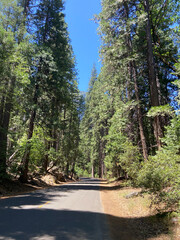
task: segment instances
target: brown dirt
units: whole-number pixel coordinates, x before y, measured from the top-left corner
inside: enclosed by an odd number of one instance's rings
[[[33,178],[32,180],[27,183],[22,183],[17,180],[7,180],[2,183],[0,183],[0,199],[11,197],[30,192],[40,189],[44,189],[49,187],[56,186],[68,183],[75,180],[67,180],[67,182],[63,182],[57,181],[57,179],[52,175],[48,174],[37,178]]]
[[[32,185],[33,184],[23,184],[16,180],[12,181],[13,180],[6,180],[5,182],[1,183],[0,184],[0,199],[9,197],[18,195],[20,194],[29,192],[34,191],[40,188],[40,187]]]
[[[166,218],[159,215],[158,216],[154,209],[150,208],[150,200],[148,195],[139,195],[132,198],[126,199],[125,196],[133,192],[139,192],[142,190],[128,187],[122,187],[120,182],[114,182],[110,184],[106,184],[101,185],[101,197],[105,213],[107,214],[108,221],[110,228],[111,236],[113,240],[178,240],[180,236],[180,230],[179,225],[174,225],[168,223],[170,222]]]

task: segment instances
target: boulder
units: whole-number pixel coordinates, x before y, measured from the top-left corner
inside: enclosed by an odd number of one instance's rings
[[[56,177],[50,174],[46,174],[46,175],[42,177],[42,182],[43,180],[46,184],[53,185],[57,182],[57,181]]]
[[[65,177],[63,173],[55,173],[55,177],[56,177],[58,181],[62,182],[66,182],[66,181]]]
[[[138,196],[139,193],[137,192],[133,192],[125,196],[126,199],[133,198],[133,197]]]

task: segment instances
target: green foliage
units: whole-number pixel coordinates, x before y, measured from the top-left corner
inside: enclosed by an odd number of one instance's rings
[[[100,169],[104,168],[103,167],[103,160],[105,156],[105,141],[104,136],[107,135],[108,125],[107,121],[111,113],[110,100],[108,96],[105,92],[105,88],[104,84],[101,80],[101,78],[96,76],[96,71],[93,66],[92,75],[90,81],[89,87],[89,91],[86,96],[86,102],[85,106],[86,108],[85,113],[81,122],[80,128],[81,132],[80,139],[81,139],[80,144],[80,150],[84,159],[85,165],[87,170],[89,174],[93,172],[95,172],[91,174],[102,176],[102,172]]]
[[[163,105],[155,107],[150,107],[152,108],[148,111],[147,116],[150,117],[163,116],[168,115],[170,116],[174,114],[172,108],[168,103],[167,105]]]
[[[81,169],[83,168],[81,167],[76,166],[75,169],[75,173],[76,173],[78,177],[91,177],[91,171],[86,170],[88,169],[83,170],[85,169]]]
[[[35,172],[33,171],[38,170],[38,172],[41,168],[46,149],[45,148],[44,142],[46,138],[45,133],[44,135],[43,129],[39,127],[35,129],[33,136],[29,141],[27,138],[27,134],[25,134],[18,140],[16,148],[18,151],[13,162],[9,164],[9,166],[8,171],[14,173],[14,174],[18,174],[20,169],[21,162],[21,158],[22,159],[27,147],[27,143],[30,144],[31,149],[30,156],[30,162],[29,169],[30,167],[30,172]]]
[[[45,146],[44,143],[45,136],[43,130],[40,128],[36,128],[34,132],[33,136],[30,142],[31,146],[30,159],[30,172],[34,172],[37,168],[41,169],[44,156],[46,152]]]
[[[5,172],[7,162],[8,172],[12,172],[16,175],[22,170],[27,172],[29,167],[30,172],[39,171],[43,169],[46,171],[49,165],[55,164],[63,171],[73,169],[78,156],[79,131],[80,111],[82,111],[82,101],[77,86],[75,60],[69,38],[65,21],[63,2],[48,0],[33,1],[1,0],[0,5],[0,80],[0,164]]]
[[[151,156],[148,161],[142,164],[142,167],[138,174],[137,182],[142,186],[150,190],[154,195],[154,199],[152,200],[156,203],[160,203],[163,202],[166,208],[171,208],[175,210],[179,209],[180,205],[179,206],[180,198],[180,117],[177,110],[177,115],[174,114],[169,126],[166,127],[166,131],[165,136],[162,140],[163,144],[164,144],[161,150],[157,152],[155,156]],[[164,112],[164,107],[157,107],[154,114],[169,113],[170,106],[166,107]],[[179,91],[176,99],[179,104]],[[175,83],[180,88],[178,79]]]
[[[170,207],[175,209],[179,206],[180,196],[180,120],[179,116],[177,116],[171,120],[171,124],[166,128],[166,136],[162,139],[165,144],[161,150],[157,152],[156,156],[149,157],[148,161],[142,164],[142,168],[139,172],[137,182],[142,186],[150,190],[155,196],[156,202],[164,202],[166,207]]]
[[[128,114],[126,111],[126,107],[129,108],[126,106],[121,105],[121,108],[118,108],[113,116],[110,121],[111,123],[108,134],[106,138],[107,142],[106,147],[106,153],[105,162],[108,172],[109,176],[113,177],[114,175],[115,177],[119,168],[119,176],[125,172],[130,178],[135,179],[138,173],[140,156],[139,153],[138,148],[132,144],[132,143],[128,138],[125,133],[125,129],[127,125],[128,118]]]
[[[171,206],[177,207],[178,203],[179,173],[179,118],[172,107],[173,103],[172,98],[174,87],[172,83],[175,79],[171,74],[173,71],[176,77],[179,74],[177,30],[172,26],[179,21],[178,13],[180,4],[176,1],[164,2],[160,0],[158,1],[148,1],[149,5],[148,10],[142,2],[131,1],[102,0],[102,12],[96,18],[99,23],[99,31],[102,41],[100,53],[102,64],[101,72],[97,80],[92,76],[89,89],[86,100],[86,110],[80,126],[81,132],[80,148],[82,165],[90,174],[91,169],[97,173],[101,167],[102,162],[105,163],[106,172],[108,177],[128,176],[136,183],[149,189],[156,196],[158,201],[164,202],[168,207]],[[166,128],[166,133],[164,138],[158,141],[163,134],[160,130]],[[151,53],[152,64],[149,64],[151,58],[147,58],[147,45],[148,47],[148,56]],[[147,26],[150,20],[149,33],[152,36],[148,36]],[[160,151],[156,152],[158,145],[159,149],[162,141],[163,145]],[[164,127],[170,122],[171,118],[171,122],[168,127]],[[151,96],[156,96],[156,100]],[[178,85],[179,81],[174,84]]]

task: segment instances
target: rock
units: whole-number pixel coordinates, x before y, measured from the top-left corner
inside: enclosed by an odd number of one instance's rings
[[[126,199],[133,198],[133,197],[138,196],[139,193],[137,192],[133,192],[125,196]]]
[[[56,178],[56,183],[58,183],[58,181],[61,182],[66,182],[66,179],[63,173],[59,171],[59,168],[55,167],[54,167],[48,172]]]
[[[59,168],[58,167],[54,167],[49,170],[50,174],[55,174],[59,172]]]
[[[175,217],[171,218],[170,222],[173,224],[178,224],[179,220],[179,218],[178,217]]]
[[[66,181],[65,177],[63,173],[56,173],[55,175],[58,181],[62,182],[66,182]]]
[[[39,181],[36,179],[31,179],[33,180],[29,181],[29,183],[36,186],[40,186]]]
[[[48,174],[44,176],[43,175],[42,180],[47,184],[54,185],[55,184],[57,179],[56,178],[56,177],[50,174]]]

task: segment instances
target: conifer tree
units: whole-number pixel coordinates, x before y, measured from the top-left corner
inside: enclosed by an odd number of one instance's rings
[[[22,8],[17,5],[17,1],[10,1],[1,1],[0,6],[0,37],[1,67],[0,72],[1,70],[0,105],[0,178],[4,178],[6,175],[7,144],[7,138],[9,129],[10,117],[14,104],[14,99],[18,94],[16,91],[16,86],[26,84],[28,76],[27,71],[28,68],[26,56],[24,54],[26,46],[28,49],[28,43],[25,37],[26,32],[25,27],[23,21],[24,16],[23,13]]]
[[[148,112],[150,108],[165,109],[169,99],[168,87],[172,87],[171,82],[173,79],[170,74],[175,68],[170,67],[170,62],[173,58],[173,65],[177,60],[177,47],[175,43],[168,35],[175,34],[175,31],[171,28],[173,16],[176,16],[178,5],[174,0],[174,7],[172,2],[165,2],[162,6],[161,1],[151,2],[102,0],[102,12],[97,16],[100,26],[99,30],[102,39],[101,56],[103,66],[98,80],[93,86],[92,90],[88,93],[90,97],[87,100],[87,105],[84,117],[82,123],[86,122],[84,129],[89,137],[86,144],[87,149],[93,149],[93,153],[104,152],[104,158],[109,171],[118,176],[120,168],[128,176],[135,177],[133,169],[138,170],[140,160],[139,149],[145,161],[148,159],[148,155],[155,154],[155,149],[160,149],[164,126],[168,123],[168,116],[161,116],[161,113],[152,115]],[[99,124],[104,119],[100,117],[99,103],[105,108],[102,112],[107,114],[106,123],[106,134],[101,138],[102,129]],[[171,57],[163,59],[161,51],[165,53],[165,45],[169,51]],[[108,100],[104,102],[100,101],[105,95]],[[89,161],[93,161],[90,152],[88,155]],[[94,100],[96,95],[99,98],[98,103]],[[100,155],[96,154],[92,155],[102,159]],[[158,46],[161,42],[162,50]],[[105,145],[101,145],[104,140]],[[99,151],[102,146],[103,151]],[[109,111],[106,110],[108,105]],[[87,147],[92,145],[93,142],[93,147]],[[166,22],[166,27],[163,23]]]
[[[64,21],[63,6],[62,1],[41,0],[39,4],[34,17],[35,35],[35,40],[37,44],[37,54],[35,59],[33,60],[32,65],[33,72],[31,78],[31,85],[34,90],[34,95],[32,100],[33,108],[29,111],[31,112],[30,116],[27,142],[27,146],[22,161],[22,166],[20,179],[23,183],[27,181],[27,177],[29,161],[31,146],[30,142],[32,138],[37,114],[40,114],[41,118],[48,130],[50,138],[54,140],[48,146],[52,146],[56,152],[59,148],[57,139],[58,135],[58,128],[60,124],[60,116],[62,112],[66,112],[71,108],[73,100],[72,95],[75,88],[76,90],[75,70],[72,50],[69,41],[66,25]],[[45,171],[47,168],[47,160],[45,166]]]

